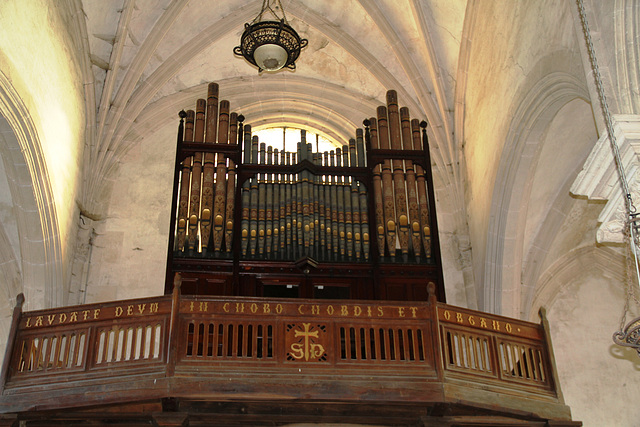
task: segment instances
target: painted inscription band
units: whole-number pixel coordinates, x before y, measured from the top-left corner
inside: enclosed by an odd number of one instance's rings
[[[22,327],[26,329],[71,324],[82,322],[117,319],[138,316],[144,316],[158,314],[164,314],[170,312],[170,305],[157,302],[148,302],[146,303],[137,303],[114,306],[106,306],[98,308],[88,308],[52,313],[25,315],[22,320]]]
[[[192,301],[184,303],[181,308],[181,312],[196,313],[227,314],[268,315],[323,317],[334,318],[338,317],[361,318],[392,318],[425,319],[429,317],[428,307],[420,306],[409,306],[338,304],[317,304],[311,303],[293,304],[266,302]]]
[[[486,317],[479,313],[470,313],[438,307],[438,315],[440,321],[483,330],[498,332],[521,336],[527,336],[533,338],[541,338],[539,329],[537,325],[526,325],[514,322],[509,322],[501,318],[501,319]]]

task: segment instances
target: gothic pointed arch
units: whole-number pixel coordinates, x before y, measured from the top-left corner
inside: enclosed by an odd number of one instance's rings
[[[532,179],[540,152],[540,143],[551,122],[562,107],[574,99],[588,100],[586,88],[583,82],[572,74],[559,71],[547,74],[532,85],[522,98],[514,113],[499,162],[493,193],[490,219],[487,232],[487,247],[484,265],[481,307],[487,311],[509,315],[519,316],[521,292],[523,249],[522,245]]]
[[[60,236],[53,193],[37,130],[31,115],[7,77],[0,72],[0,150],[7,174],[20,238],[21,272],[21,286],[14,286],[7,291],[13,297],[19,292],[24,292],[30,307],[58,306],[64,303],[64,291]]]

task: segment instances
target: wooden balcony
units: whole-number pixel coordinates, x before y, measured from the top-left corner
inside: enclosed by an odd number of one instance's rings
[[[117,422],[121,425],[212,425],[272,425],[296,422],[342,422],[383,425],[575,425],[560,393],[547,329],[540,325],[464,309],[436,302],[432,286],[429,302],[348,301],[181,296],[177,285],[173,295],[21,313],[19,300],[3,368],[0,407],[6,425],[20,420],[26,425],[65,425],[75,422]]]

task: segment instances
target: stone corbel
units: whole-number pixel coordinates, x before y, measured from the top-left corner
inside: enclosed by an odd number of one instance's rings
[[[571,188],[571,193],[578,196],[584,196],[591,200],[607,201],[598,219],[600,225],[597,231],[596,242],[603,244],[619,244],[624,243],[624,236],[623,231],[627,215],[625,207],[625,200],[626,196],[623,192],[620,178],[616,165],[612,147],[607,133],[603,133],[598,140]],[[638,173],[640,166],[640,115],[613,115],[612,120],[615,138],[619,150],[621,161],[633,203],[640,214],[640,177]]]

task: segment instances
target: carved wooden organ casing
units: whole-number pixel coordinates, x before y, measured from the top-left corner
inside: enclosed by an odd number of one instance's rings
[[[426,123],[411,119],[407,107],[399,108],[396,91],[388,91],[386,105],[380,106],[342,147],[323,152],[314,152],[302,129],[294,151],[277,150],[260,141],[242,115],[230,111],[230,102],[218,99],[218,84],[210,83],[207,99],[198,99],[194,110],[180,111],[167,270],[166,292],[171,293],[174,273],[182,275],[182,294],[317,298],[326,299],[427,300],[427,285],[434,282],[439,301],[445,300]]]

